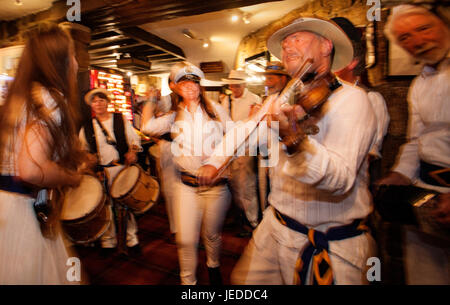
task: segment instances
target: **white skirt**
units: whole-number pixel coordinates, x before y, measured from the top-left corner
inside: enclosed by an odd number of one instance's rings
[[[68,278],[73,279],[72,273],[74,264],[66,265],[70,256],[66,248],[61,234],[60,233],[54,241],[43,237],[41,233],[39,223],[36,218],[33,206],[34,199],[21,195],[0,190],[0,285],[5,284],[75,284],[80,282],[69,282]]]

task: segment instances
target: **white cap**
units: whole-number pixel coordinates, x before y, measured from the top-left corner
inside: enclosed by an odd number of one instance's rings
[[[185,78],[198,82],[202,79],[205,78],[204,73],[199,68],[192,64],[188,62],[181,62],[183,63],[178,63],[174,65],[171,69],[171,71],[169,77],[174,83],[177,83],[180,79]]]

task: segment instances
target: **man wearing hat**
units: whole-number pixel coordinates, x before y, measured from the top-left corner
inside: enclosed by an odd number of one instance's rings
[[[270,207],[266,209],[262,220],[232,273],[232,284],[367,284],[366,270],[368,258],[374,255],[374,242],[363,223],[373,209],[367,183],[367,154],[375,140],[376,118],[366,94],[362,89],[338,82],[334,79],[328,83],[331,94],[321,107],[310,115],[320,131],[316,134],[306,135],[297,129],[297,113],[305,113],[300,105],[293,106],[276,101],[270,113],[270,121],[279,121],[279,136],[282,142],[279,146],[279,163],[270,169],[271,189],[269,196]],[[353,57],[353,49],[350,41],[343,31],[332,22],[316,18],[299,18],[271,35],[267,43],[269,51],[281,60],[292,77],[308,58],[313,61],[309,77],[315,80],[332,76],[331,71],[339,70],[348,65]],[[202,182],[206,184],[213,179],[224,158],[211,158],[201,171]]]
[[[234,202],[236,202],[239,208],[244,211],[247,220],[252,228],[248,228],[244,221],[241,225],[241,231],[238,236],[246,237],[251,234],[251,229],[258,225],[259,211],[259,204],[257,190],[256,157],[251,156],[241,156],[233,161],[231,167],[231,175],[230,184]],[[230,109],[230,115],[232,120],[236,122],[241,121],[245,121],[249,117],[253,107],[257,105],[261,104],[261,98],[255,94],[249,91],[246,87],[246,79],[248,76],[244,71],[236,70],[231,70],[227,78],[221,80],[228,85],[232,93],[231,97],[225,96],[221,96],[221,104],[226,109]]]
[[[96,163],[105,170],[108,188],[110,187],[118,173],[123,169],[125,165],[134,164],[137,160],[137,152],[141,149],[140,142],[140,138],[135,132],[130,122],[119,113],[113,113],[108,112],[108,103],[110,102],[109,93],[106,89],[98,88],[88,92],[85,97],[85,101],[91,108],[95,116],[92,120],[87,120],[80,131],[79,137],[83,146],[90,154],[90,160],[96,160]],[[137,232],[137,224],[132,213],[130,211],[127,216],[127,246],[131,248],[132,252],[139,252]],[[114,249],[117,245],[115,222],[112,220],[108,230],[104,233],[100,239],[102,248],[106,249],[105,254],[110,250]]]
[[[265,70],[266,71],[262,73],[265,77],[265,86],[267,91],[267,95],[275,94],[280,92],[283,90],[290,78],[282,63],[278,61],[273,61],[267,63]]]
[[[265,72],[261,73],[265,76],[265,87],[266,95],[269,96],[273,94],[277,94],[281,92],[291,78],[280,61],[271,61],[266,64]],[[268,196],[270,187],[268,172],[268,167],[264,166],[258,166],[258,185],[260,204],[261,211],[264,211],[268,204],[267,197]],[[262,156],[258,156],[260,162],[266,158]]]
[[[435,191],[440,194],[436,201],[436,207],[432,213],[432,221],[436,222],[435,226],[448,226],[450,222],[450,125],[450,60],[449,56],[450,46],[450,30],[448,24],[441,18],[423,7],[414,5],[401,5],[393,8],[393,12],[389,17],[385,27],[385,33],[392,43],[397,44],[410,54],[414,59],[424,63],[423,71],[413,81],[410,87],[408,96],[409,110],[409,123],[407,135],[407,142],[402,146],[396,163],[389,174],[378,182],[379,184],[398,185],[413,185],[418,187]],[[410,228],[405,228],[405,266],[406,280],[407,284],[450,284],[450,252],[447,244],[434,242],[430,237]]]

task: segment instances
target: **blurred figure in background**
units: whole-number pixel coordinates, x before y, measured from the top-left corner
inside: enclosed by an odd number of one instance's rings
[[[250,236],[252,230],[259,224],[259,206],[257,186],[257,158],[254,156],[241,156],[232,161],[230,184],[233,200],[244,214],[239,218],[240,224],[239,224],[241,231],[238,236],[246,237]],[[246,80],[247,76],[244,71],[231,70],[227,79],[221,79],[224,83],[228,84],[229,88],[232,92],[231,96],[222,95],[220,99],[222,107],[229,110],[231,119],[235,122],[247,120],[251,114],[252,108],[261,103],[261,98],[246,88]]]
[[[44,188],[56,188],[66,186],[77,186],[81,180],[81,175],[76,171],[81,162],[81,151],[76,130],[77,109],[76,86],[76,75],[78,67],[74,54],[73,41],[62,29],[55,25],[41,25],[30,31],[15,77],[0,115],[0,167],[1,171],[0,182],[0,284],[58,284],[69,283],[66,277],[68,254],[60,232],[53,239],[45,238],[41,233],[40,226],[33,209],[37,190]]]
[[[387,132],[390,120],[390,118],[384,98],[379,92],[374,91],[369,88],[369,84],[363,82],[363,75],[365,72],[365,61],[366,49],[361,40],[361,33],[348,19],[341,17],[337,17],[330,20],[334,21],[345,32],[350,39],[352,43],[354,51],[353,59],[349,65],[343,69],[334,73],[339,77],[339,78],[356,86],[363,88],[367,93],[374,110],[377,117],[377,138],[369,153],[369,170],[371,183],[381,178],[381,150],[384,137]]]
[[[269,96],[273,94],[279,94],[284,88],[288,82],[291,78],[285,69],[282,63],[278,61],[274,61],[272,62],[268,62],[266,66],[265,71],[263,74],[265,77],[265,87],[266,95]],[[269,169],[270,168],[261,166],[262,162],[262,158],[267,160],[267,156],[265,157],[258,153],[259,168],[258,166],[258,186],[261,212],[264,211],[268,204],[268,196],[270,192]]]
[[[390,173],[378,182],[379,184],[404,185],[414,185],[419,187],[436,191],[442,194],[438,198],[434,221],[448,226],[450,222],[450,120],[450,60],[448,56],[450,48],[450,33],[449,26],[441,19],[423,7],[411,5],[396,6],[385,27],[385,33],[392,43],[398,44],[412,56],[425,64],[421,74],[414,79],[409,90],[408,100],[409,104],[409,119],[407,137],[407,143],[402,146],[395,165]],[[408,284],[450,284],[450,252],[445,245],[432,243],[430,239],[424,237],[413,230],[406,228],[405,247],[405,271]]]

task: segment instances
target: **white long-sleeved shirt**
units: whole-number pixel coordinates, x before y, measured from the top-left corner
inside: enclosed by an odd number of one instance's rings
[[[243,93],[241,97],[237,98],[232,95],[231,98],[231,112],[230,116],[232,120],[236,122],[238,121],[242,121],[246,120],[249,116],[250,112],[252,106],[256,104],[261,104],[261,98],[255,94],[251,92],[246,88],[245,88]],[[228,97],[227,97],[220,101],[223,107],[228,113],[230,108],[230,102]]]
[[[417,182],[420,166],[420,160],[436,165],[450,168],[450,58],[447,58],[439,65],[437,70],[427,66],[424,67],[422,73],[415,78],[410,88],[408,96],[409,108],[409,121],[407,137],[407,143],[402,146],[401,150],[396,163],[392,170],[400,173],[410,178],[413,182]]]
[[[375,114],[366,93],[361,89],[344,83],[342,87],[336,90],[322,107],[322,114],[317,124],[320,130],[318,134],[309,136],[303,143],[301,152],[288,157],[281,144],[270,149],[279,149],[279,160],[277,164],[269,169],[271,185],[271,191],[269,195],[269,203],[282,213],[305,225],[323,231],[332,226],[348,224],[355,219],[365,218],[372,210],[372,200],[368,189],[367,156],[370,149],[375,143],[377,127]],[[219,168],[224,161],[223,152],[229,137],[229,132],[207,163]]]
[[[107,143],[106,138],[103,132],[95,119],[92,119],[93,124],[95,136],[96,137],[98,154],[100,157],[98,162],[102,165],[106,165],[115,160],[119,160],[119,154],[115,147]],[[124,122],[125,134],[127,142],[130,147],[134,145],[140,148],[140,138],[138,134],[134,130],[130,122],[125,118],[123,118]],[[114,133],[113,120],[113,115],[111,115],[109,119],[101,122],[104,127],[110,136],[115,140],[116,140]],[[89,150],[89,145],[86,139],[84,128],[82,128],[79,133],[79,137],[84,149]]]
[[[194,145],[199,145],[198,139],[208,139],[209,143],[214,147],[216,142],[220,141],[226,129],[232,127],[233,123],[224,108],[217,103],[210,101],[219,120],[213,122],[199,106],[193,115],[187,109],[179,107],[177,112],[171,112],[157,118],[155,117],[150,118],[142,128],[142,132],[152,136],[160,136],[169,132],[177,134],[172,143],[171,152],[175,153],[174,160],[179,170],[188,172],[195,175],[198,168],[202,166],[207,157],[212,153],[213,149],[209,150],[208,149],[199,151]],[[180,123],[175,124],[175,120]],[[217,128],[212,128],[215,124]],[[178,129],[182,126],[182,130]]]
[[[390,120],[390,118],[385,101],[382,95],[378,92],[373,91],[369,91],[368,94],[369,101],[370,101],[374,110],[377,120],[377,130],[376,141],[369,153],[380,158],[382,157],[381,152],[382,145],[384,137],[387,132]]]

